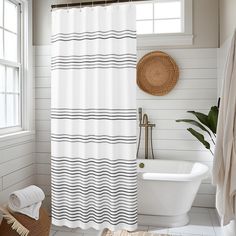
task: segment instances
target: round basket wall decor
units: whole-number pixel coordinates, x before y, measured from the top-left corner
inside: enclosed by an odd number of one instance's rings
[[[137,68],[137,83],[140,89],[150,94],[155,95],[161,96],[166,94],[172,90],[176,84],[179,78],[179,70],[177,65],[173,59],[167,54],[163,52],[159,51],[156,51],[149,53],[142,57],[138,63]]]

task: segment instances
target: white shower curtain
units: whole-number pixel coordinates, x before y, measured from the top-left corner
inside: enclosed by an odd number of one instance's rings
[[[72,228],[80,227],[85,229],[91,227],[96,229],[109,228],[113,230],[122,229],[135,230],[137,221],[137,203],[136,145],[136,35],[135,6],[131,4],[118,5],[55,10],[52,14],[52,59],[51,63],[52,77],[51,127],[51,141],[52,147],[51,151],[52,195],[52,223],[59,226],[65,225]]]

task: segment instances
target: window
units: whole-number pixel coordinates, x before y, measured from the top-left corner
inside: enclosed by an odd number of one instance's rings
[[[180,33],[184,31],[182,21],[183,23],[183,18],[184,14],[183,9],[183,0],[156,0],[158,1],[149,2],[145,3],[145,2],[137,4],[136,6],[137,14],[137,34],[151,34],[156,33],[154,34],[171,33]]]
[[[138,41],[138,46],[149,46],[172,45],[188,45],[192,44],[193,35],[192,34],[192,0],[153,0],[149,1],[145,1],[136,3],[136,25],[139,42]]]
[[[22,62],[21,39],[21,15],[20,11],[21,6],[18,1],[12,0],[0,0],[0,133],[5,133],[11,130],[13,131],[20,130],[22,126],[21,110],[22,104],[21,105],[22,95],[21,97],[22,87],[22,77],[21,73],[22,69]]]

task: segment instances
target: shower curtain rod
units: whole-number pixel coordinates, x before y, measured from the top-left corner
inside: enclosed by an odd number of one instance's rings
[[[99,5],[106,5],[116,3],[134,2],[141,1],[145,1],[143,0],[108,0],[106,1],[97,1],[85,2],[71,3],[65,4],[67,3],[61,4],[59,4],[51,5],[52,10],[53,9],[59,8],[76,7],[90,6]]]

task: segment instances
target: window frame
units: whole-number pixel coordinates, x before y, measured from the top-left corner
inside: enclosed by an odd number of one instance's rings
[[[15,132],[23,130],[22,129],[22,108],[21,110],[22,104],[22,97],[21,99],[22,91],[21,85],[22,75],[22,56],[21,43],[22,39],[21,38],[22,32],[22,28],[21,24],[22,20],[21,14],[22,10],[21,9],[21,5],[20,1],[14,0],[6,0],[16,5],[17,9],[17,33],[16,31],[17,39],[17,60],[16,62],[7,60],[8,59],[0,59],[0,64],[4,66],[5,66],[5,73],[6,73],[6,68],[9,67],[15,69],[13,70],[18,70],[19,90],[19,115],[19,124],[17,125],[12,126],[8,126],[0,128],[0,135],[2,134]],[[11,33],[15,33],[14,32],[5,28],[4,22],[5,14],[4,10],[5,4],[5,0],[3,2],[3,26],[0,26],[0,27],[3,31],[3,54],[5,54],[5,46],[4,42],[5,42],[4,34],[6,31]],[[5,90],[3,94],[11,94]],[[5,99],[5,109],[7,109],[6,102],[7,102]],[[5,78],[6,78],[6,74],[5,74]],[[5,79],[5,83],[7,82]]]
[[[18,12],[20,20],[18,22],[18,26],[19,32],[18,37],[20,38],[18,41],[18,63],[13,63],[4,59],[0,59],[0,63],[7,66],[15,66],[19,68],[20,94],[20,125],[18,126],[6,127],[0,128],[0,142],[6,138],[14,136],[19,137],[30,134],[34,133],[33,128],[33,116],[34,118],[33,109],[33,91],[32,61],[33,58],[32,53],[32,0],[8,0],[16,4],[19,4],[20,9]]]
[[[181,0],[182,2],[182,11],[183,17],[182,26],[183,32],[179,33],[163,33],[141,34],[137,34],[137,45],[138,49],[153,47],[160,46],[175,46],[192,45],[193,43],[193,32],[192,28],[193,14],[193,5],[192,0]],[[169,1],[167,0],[157,0],[160,1]]]

